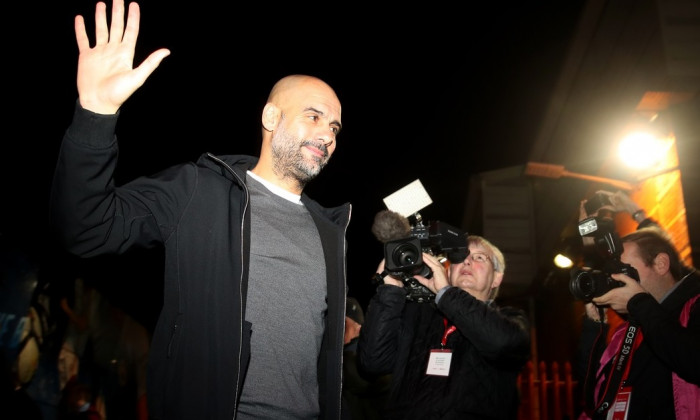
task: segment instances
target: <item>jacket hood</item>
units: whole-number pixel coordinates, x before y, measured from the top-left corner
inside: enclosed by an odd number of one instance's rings
[[[201,155],[196,162],[198,166],[207,168],[219,173],[227,178],[231,179],[232,175],[230,171],[232,170],[244,180],[246,171],[252,169],[257,163],[259,159],[257,157],[245,155],[224,155],[218,156],[212,153],[206,152]]]

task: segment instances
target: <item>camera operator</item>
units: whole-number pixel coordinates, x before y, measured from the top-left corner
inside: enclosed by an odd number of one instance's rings
[[[361,368],[372,374],[392,374],[391,390],[385,409],[386,419],[453,419],[476,418],[516,419],[519,402],[517,377],[530,355],[529,323],[524,312],[515,308],[499,307],[493,302],[504,276],[505,261],[499,249],[480,236],[471,235],[466,238],[469,254],[463,261],[452,262],[447,270],[434,256],[424,252],[422,256],[426,265],[433,271],[430,278],[418,275],[413,276],[436,295],[434,301],[423,302],[407,299],[407,292],[402,280],[384,271],[385,259],[377,266],[381,283],[370,301],[360,336],[358,351]]]
[[[587,303],[577,358],[584,385],[585,409],[579,419],[700,419],[700,294],[700,279],[695,268],[684,266],[668,235],[624,192],[604,192],[598,193],[608,197],[607,204],[588,215],[582,201],[581,220],[605,212],[628,212],[639,225],[636,231],[621,238],[623,250],[620,259],[638,271],[639,282],[624,274],[610,274],[611,278],[623,283]],[[605,313],[607,307],[613,310],[625,321],[618,325],[610,340],[606,343],[609,327]]]

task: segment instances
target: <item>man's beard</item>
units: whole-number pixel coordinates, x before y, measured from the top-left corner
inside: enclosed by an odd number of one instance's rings
[[[327,164],[330,158],[326,145],[320,142],[315,142],[308,140],[300,141],[280,128],[275,132],[271,141],[273,160],[273,168],[274,172],[283,178],[292,178],[296,180],[301,187],[316,177]],[[312,156],[313,162],[309,162],[302,152],[302,148],[307,145],[310,145],[317,148],[323,152],[323,156]]]

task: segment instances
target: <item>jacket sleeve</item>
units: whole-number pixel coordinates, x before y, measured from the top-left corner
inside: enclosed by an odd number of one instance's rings
[[[644,334],[644,340],[652,349],[654,353],[667,366],[680,377],[686,381],[700,386],[700,299],[696,301],[691,309],[687,327],[681,326],[678,318],[663,308],[650,294],[641,293],[632,297],[628,303],[628,309],[631,319],[640,326]]]
[[[365,319],[361,329],[358,344],[358,359],[361,370],[367,373],[381,375],[391,373],[397,356],[397,352],[402,326],[401,316],[405,305],[406,297],[405,289],[392,285],[379,285],[375,294],[369,302]]]
[[[193,165],[182,165],[190,170],[179,170],[174,167],[154,177],[141,177],[121,187],[115,185],[114,174],[117,163],[118,149],[115,132],[118,115],[103,115],[90,112],[77,103],[72,123],[65,132],[53,178],[50,200],[50,222],[60,242],[70,251],[78,255],[87,257],[109,252],[122,252],[134,244],[147,247],[164,241],[172,229],[196,181],[196,176],[185,173],[194,171]]]
[[[500,308],[495,305],[486,303],[475,298],[464,290],[454,287],[447,290],[438,302],[438,309],[457,327],[457,331],[468,339],[482,355],[486,359],[501,366],[516,369],[521,369],[530,357],[530,331],[529,322],[524,312],[518,309],[506,307]]]

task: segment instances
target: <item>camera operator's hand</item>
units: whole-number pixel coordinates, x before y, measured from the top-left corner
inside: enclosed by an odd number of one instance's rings
[[[436,293],[446,286],[450,285],[448,281],[446,268],[442,263],[438,261],[436,257],[427,253],[423,253],[422,255],[424,263],[432,270],[432,277],[429,279],[419,275],[415,275],[414,278],[434,293]]]
[[[601,296],[592,299],[592,302],[599,306],[603,306],[607,305],[621,315],[628,313],[627,304],[632,297],[633,296],[640,293],[649,293],[636,280],[622,273],[610,274],[611,279],[612,278],[626,284],[623,286],[614,288]]]
[[[389,274],[385,275],[383,279],[384,284],[388,284],[400,287],[403,287],[403,283],[401,279],[398,279]],[[378,273],[383,273],[385,269],[385,259],[382,259],[377,269],[377,273],[381,276],[382,275]]]
[[[585,313],[588,318],[594,321],[599,322],[606,322],[607,318],[604,309],[602,312],[604,313],[602,321],[601,318],[601,308],[597,306],[591,302],[587,302],[585,305]]]
[[[624,210],[619,204],[620,200],[615,200],[616,193],[611,192],[606,190],[600,190],[595,193],[599,198],[601,205],[595,212],[588,215],[590,217],[594,216],[598,217],[602,214],[609,213],[615,213]]]
[[[596,193],[598,194],[602,194],[607,196],[609,200],[612,204],[612,206],[605,206],[616,212],[626,212],[632,215],[641,210],[640,206],[635,203],[629,195],[623,191],[619,190],[614,193],[605,190],[601,190]]]

